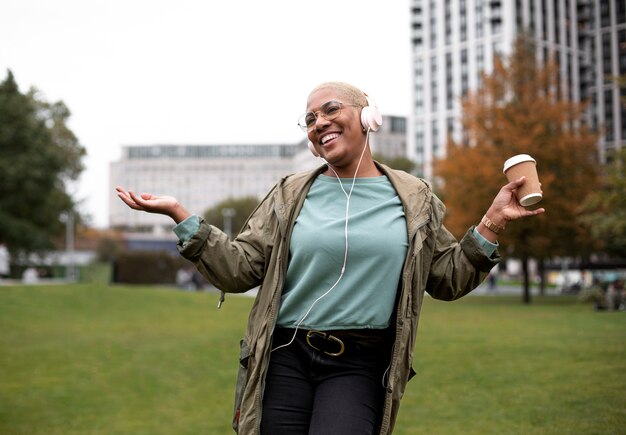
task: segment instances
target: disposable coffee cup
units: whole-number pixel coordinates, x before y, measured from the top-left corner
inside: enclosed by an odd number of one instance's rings
[[[542,193],[536,168],[536,161],[530,155],[524,154],[519,154],[508,159],[504,164],[503,171],[508,181],[511,182],[518,179],[522,176],[526,177],[525,183],[516,190],[516,195],[520,204],[525,207],[538,203],[542,198]]]

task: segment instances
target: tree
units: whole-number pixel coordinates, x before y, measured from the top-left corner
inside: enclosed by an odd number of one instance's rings
[[[244,197],[242,198],[229,198],[219,203],[215,206],[207,210],[204,215],[205,220],[211,224],[227,232],[228,228],[224,227],[230,223],[230,231],[233,236],[242,228],[250,214],[255,210],[259,202],[258,198],[252,197]]]
[[[591,234],[603,243],[602,249],[609,254],[616,255],[622,258],[626,258],[626,148],[622,148],[611,155],[610,161],[607,165],[607,172],[603,178],[602,186],[586,199],[584,207],[583,221],[589,224]]]
[[[579,219],[582,201],[597,187],[596,135],[583,122],[584,105],[565,100],[558,93],[557,69],[552,61],[543,66],[536,61],[534,47],[523,37],[519,37],[507,65],[502,58],[495,58],[493,74],[484,76],[483,87],[464,99],[462,123],[467,134],[467,144],[448,142],[447,157],[435,164],[435,175],[443,180],[441,187],[450,213],[446,225],[457,235],[476,222],[487,209],[500,186],[506,182],[502,172],[503,161],[516,154],[529,154],[535,158],[544,196],[541,206],[546,208],[546,214],[534,218],[517,221],[509,225],[500,239],[509,254],[521,259],[524,276],[524,302],[530,302],[528,264],[529,256],[539,259],[540,269],[544,259],[555,256],[571,256],[589,255],[594,245],[588,226]]]
[[[387,158],[380,154],[376,154],[372,157],[379,162],[385,164],[394,169],[402,170],[408,173],[412,173],[416,166],[414,162],[407,158],[403,157]]]
[[[67,191],[67,183],[77,179],[83,169],[82,159],[86,152],[67,125],[71,113],[62,101],[50,103],[41,98],[36,90],[32,89],[26,94],[21,93],[12,73],[8,71],[6,79],[0,83],[0,240],[4,240],[12,253],[17,254],[53,248],[53,238],[65,230],[60,218],[63,213],[75,212],[76,204]]]

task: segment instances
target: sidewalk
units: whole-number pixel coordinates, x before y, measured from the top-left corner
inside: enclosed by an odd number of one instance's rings
[[[521,295],[523,291],[523,288],[521,284],[498,283],[495,289],[488,289],[488,284],[486,281],[482,283],[474,290],[469,295],[482,296],[489,295],[487,296]],[[545,295],[560,295],[559,290],[553,287],[546,288]],[[539,290],[538,286],[534,285],[531,288],[531,296],[539,296]]]
[[[45,285],[60,285],[64,284],[75,283],[75,281],[69,281],[62,278],[39,278],[35,281],[29,282],[17,279],[0,279],[0,286],[22,286]]]

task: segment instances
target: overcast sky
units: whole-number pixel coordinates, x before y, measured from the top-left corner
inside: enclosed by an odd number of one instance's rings
[[[72,112],[69,126],[87,149],[86,168],[75,190],[76,197],[83,200],[82,211],[92,216],[92,225],[104,228],[108,223],[109,162],[119,159],[122,145],[161,144],[276,143],[294,143],[304,137],[296,122],[305,107],[307,94],[315,85],[328,80],[347,81],[359,87],[373,97],[384,114],[407,116],[410,110],[410,61],[409,0],[318,0],[314,2],[291,0],[240,1],[180,0],[3,0],[0,10],[0,80],[5,80],[7,69],[11,69],[23,93],[34,85],[50,101],[63,100]]]

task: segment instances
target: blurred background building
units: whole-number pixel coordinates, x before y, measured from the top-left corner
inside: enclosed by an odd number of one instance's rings
[[[229,198],[255,197],[259,199],[263,198],[280,178],[288,174],[313,168],[323,163],[311,155],[306,145],[307,139],[293,144],[201,145],[132,145],[123,147],[121,159],[110,164],[109,228],[125,231],[128,249],[170,249],[175,236],[171,232],[172,220],[162,215],[138,212],[127,207],[115,194],[115,186],[121,186],[139,193],[146,192],[154,194],[174,196],[194,214],[202,215],[206,210]],[[370,135],[370,141],[373,152],[390,159],[406,155],[406,117],[384,116],[382,126],[379,131]]]
[[[460,122],[462,97],[481,86],[481,72],[492,72],[494,54],[510,55],[516,37],[522,33],[530,34],[536,44],[537,58],[543,61],[554,55],[559,65],[561,94],[573,101],[590,101],[587,115],[589,123],[603,132],[598,145],[598,156],[602,164],[606,162],[608,151],[626,146],[626,107],[619,101],[626,96],[613,79],[626,73],[626,1],[619,0],[411,0],[413,90],[413,112],[409,124],[408,155],[417,165],[419,173],[429,179],[432,174],[432,163],[435,158],[444,156],[447,136],[451,135],[457,141],[463,140]]]

